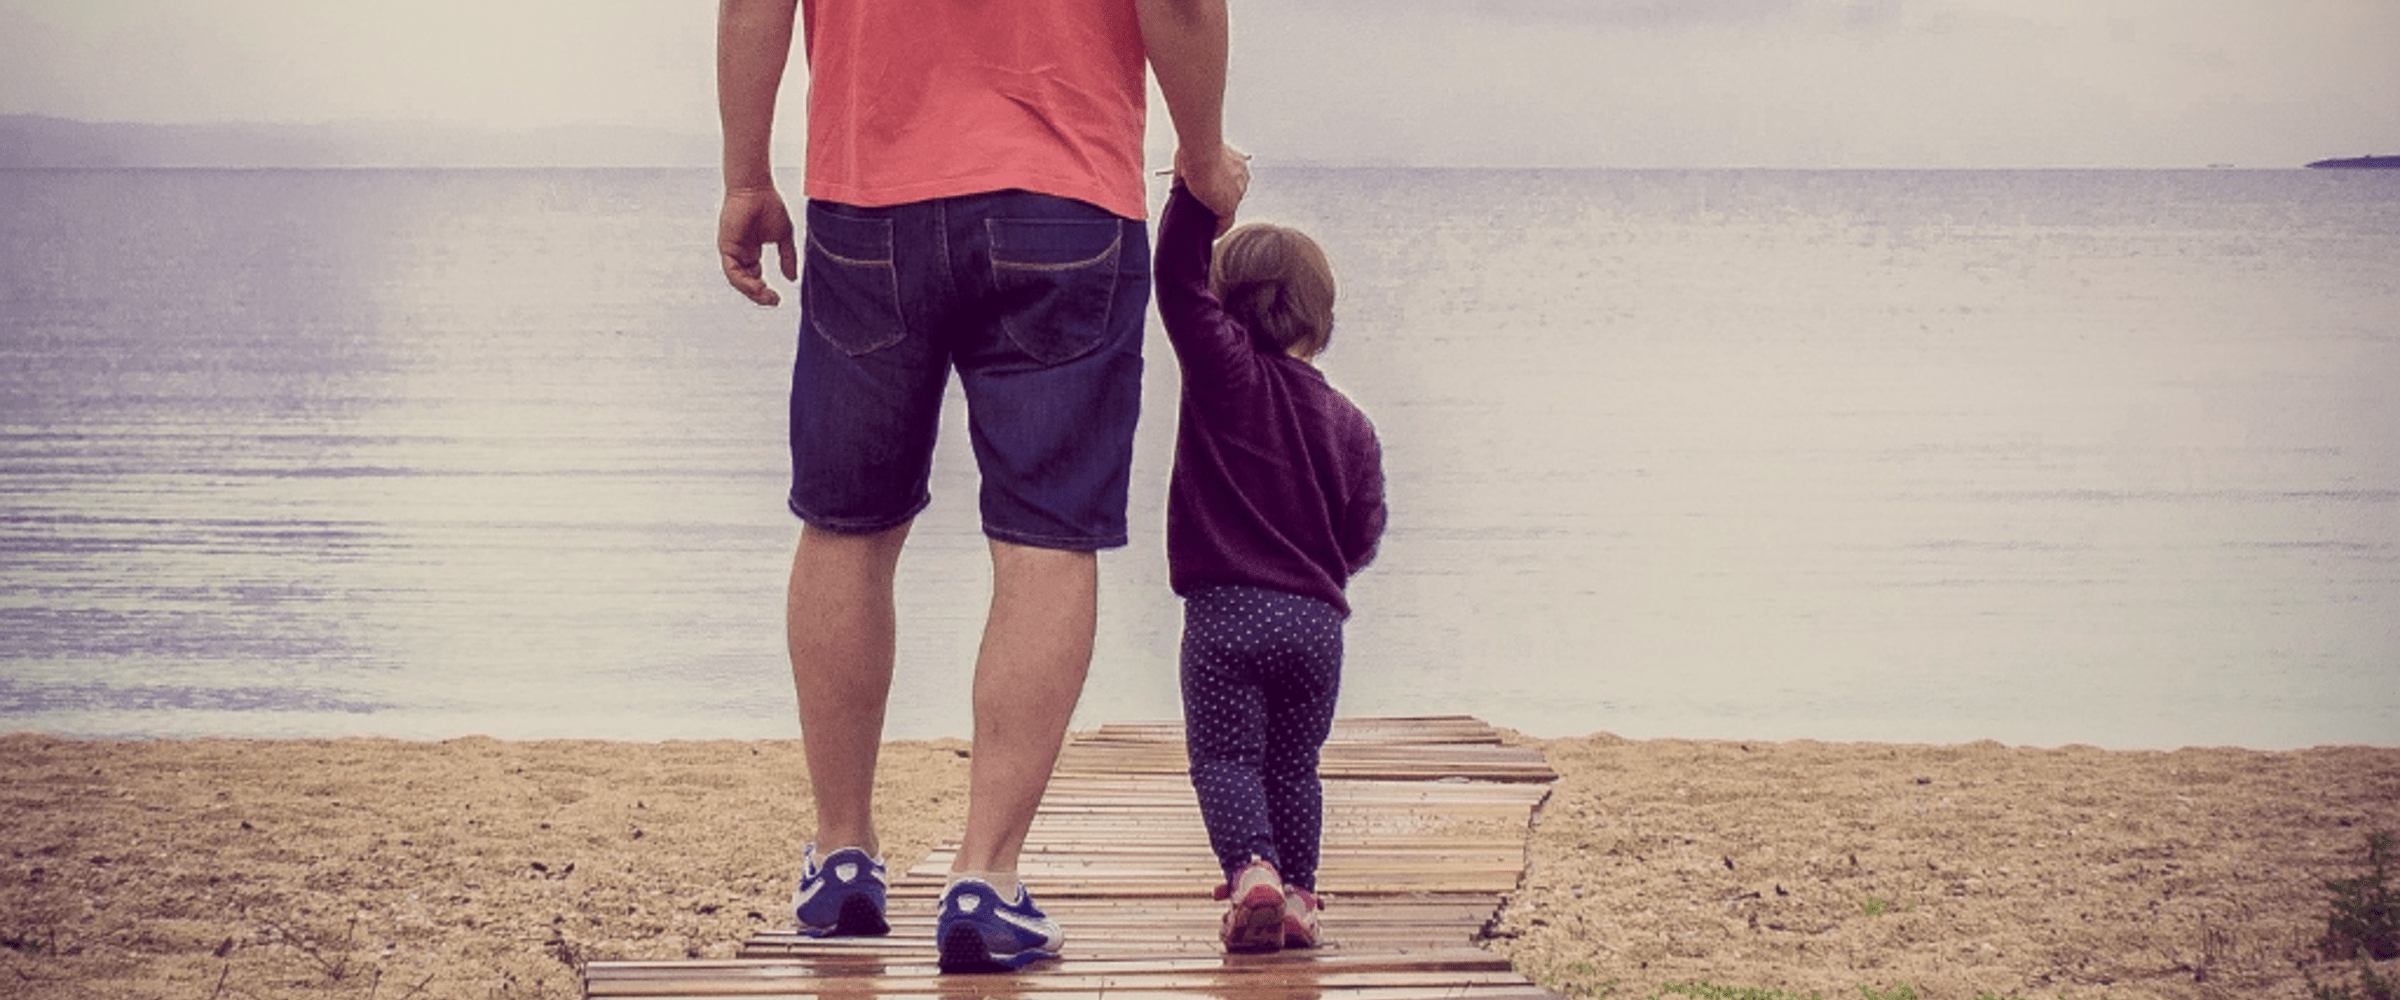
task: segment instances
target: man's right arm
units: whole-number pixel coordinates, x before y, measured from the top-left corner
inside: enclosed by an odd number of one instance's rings
[[[776,99],[790,52],[797,0],[721,0],[718,20],[717,73],[725,194],[719,221],[718,244],[722,268],[729,283],[752,301],[771,306],[779,303],[779,295],[765,282],[761,266],[765,244],[776,243],[781,271],[788,282],[798,279],[795,232],[788,210],[774,186],[770,150]]]
[[[1178,135],[1174,169],[1198,199],[1220,218],[1220,232],[1230,227],[1250,180],[1243,155],[1226,144],[1223,135],[1223,105],[1227,74],[1229,25],[1226,0],[1136,0],[1145,51]]]

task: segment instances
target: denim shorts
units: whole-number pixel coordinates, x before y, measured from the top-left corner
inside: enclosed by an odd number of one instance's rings
[[[1051,549],[1090,550],[1126,545],[1126,510],[1134,430],[1140,407],[1142,332],[1149,293],[1150,254],[1146,226],[1082,202],[1019,190],[871,208],[811,200],[806,209],[799,332],[790,405],[791,510],[811,526],[846,533],[879,532],[908,522],[928,505],[932,457],[948,375],[955,368],[967,402],[970,439],[981,475],[980,504],[984,533],[997,540]]]

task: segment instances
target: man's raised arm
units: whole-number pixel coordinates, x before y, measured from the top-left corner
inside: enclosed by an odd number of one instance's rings
[[[1137,0],[1142,36],[1150,65],[1164,98],[1177,135],[1174,169],[1200,201],[1220,217],[1220,233],[1229,227],[1250,180],[1244,157],[1223,141],[1223,109],[1227,75],[1229,23],[1226,0]]]

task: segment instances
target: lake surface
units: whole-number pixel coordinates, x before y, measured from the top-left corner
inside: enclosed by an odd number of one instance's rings
[[[1385,444],[1393,522],[1378,562],[1353,584],[1345,714],[1470,713],[1535,734],[2172,746],[2400,743],[2400,173],[2284,171],[1765,172],[1261,170],[1246,215],[1311,231],[1341,273],[1340,323],[1324,369],[1375,418]],[[796,311],[752,308],[715,274],[713,171],[0,171],[0,729],[94,735],[777,737],[797,732],[781,638],[782,583],[797,526],[784,510],[783,407]],[[968,734],[967,682],[989,579],[955,393],[929,509],[904,556],[893,738]],[[1077,725],[1175,716],[1178,604],[1166,588],[1161,533],[1176,388],[1173,360],[1154,322],[1128,548],[1103,556],[1102,634]]]

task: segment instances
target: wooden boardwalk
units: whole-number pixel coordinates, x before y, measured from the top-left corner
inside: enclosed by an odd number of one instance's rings
[[[1324,948],[1256,956],[1226,956],[1216,936],[1223,907],[1210,893],[1221,882],[1185,771],[1181,726],[1169,723],[1112,725],[1075,736],[1064,751],[1019,863],[1041,906],[1066,929],[1062,958],[1007,975],[941,975],[936,968],[932,923],[952,852],[940,849],[891,882],[888,938],[811,939],[789,932],[755,934],[733,960],[591,962],[586,971],[587,997],[924,997],[1301,998],[1333,993],[1382,1000],[1556,1000],[1473,943],[1523,871],[1528,820],[1556,776],[1536,750],[1503,746],[1491,726],[1470,717],[1339,720],[1322,757],[1327,809],[1318,886],[1326,900]]]

